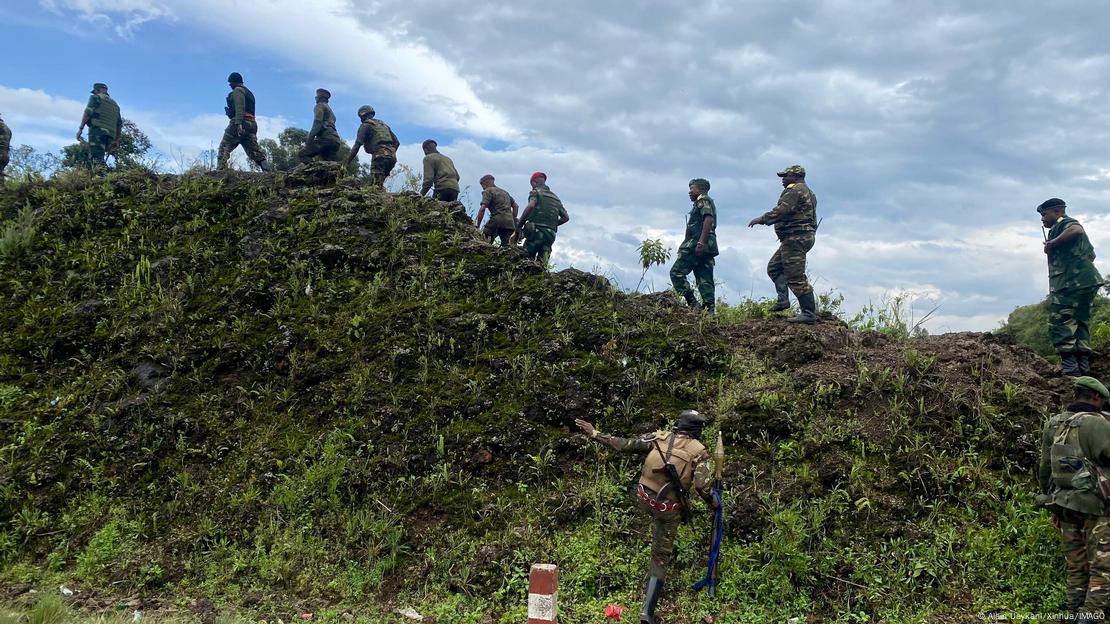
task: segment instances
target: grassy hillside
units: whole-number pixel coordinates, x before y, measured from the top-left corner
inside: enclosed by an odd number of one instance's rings
[[[1066,383],[1028,349],[986,334],[947,335],[900,342],[833,321],[801,328],[761,316],[758,305],[710,319],[676,308],[670,296],[630,296],[574,269],[550,274],[518,253],[486,246],[460,206],[381,192],[312,167],[276,178],[259,174],[155,176],[133,171],[94,181],[77,175],[0,191],[0,581],[10,599],[29,603],[28,588],[75,587],[75,606],[98,610],[125,602],[213,622],[216,613],[244,613],[255,621],[312,612],[328,621],[404,621],[393,609],[410,606],[441,623],[522,622],[530,562],[560,564],[562,622],[598,622],[608,601],[636,608],[647,561],[648,527],[630,497],[639,460],[615,456],[571,433],[573,417],[592,419],[605,431],[634,434],[665,427],[684,406],[708,411],[728,443],[728,534],[717,601],[685,589],[702,574],[710,521],[704,512],[680,532],[679,555],[661,613],[669,623],[760,622],[795,617],[827,622],[970,622],[988,610],[1053,611],[1062,605],[1062,577],[1053,528],[1030,501],[1036,437],[1044,414],[1059,405]]]

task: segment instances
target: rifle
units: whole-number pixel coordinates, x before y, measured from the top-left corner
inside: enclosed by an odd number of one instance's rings
[[[714,514],[713,534],[706,575],[703,579],[697,582],[693,587],[694,591],[699,591],[708,586],[710,597],[715,597],[715,593],[718,582],[719,555],[724,532],[722,493],[724,454],[723,434],[719,431],[715,452],[715,478],[712,493],[713,498],[717,504]]]

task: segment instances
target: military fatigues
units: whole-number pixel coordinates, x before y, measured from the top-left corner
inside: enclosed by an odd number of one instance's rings
[[[712,500],[711,483],[711,470],[708,451],[701,442],[683,433],[658,432],[635,439],[626,439],[604,435],[618,452],[647,455],[637,489],[638,504],[652,516],[653,524],[650,575],[663,581],[674,553],[674,543],[681,520],[681,513],[677,506],[678,494],[669,482],[664,467],[664,460],[670,452],[670,463],[674,464],[684,487],[689,491],[695,492],[708,502]],[[665,511],[659,507],[671,507]]]
[[[1049,418],[1043,430],[1038,478],[1042,493],[1037,502],[1047,505],[1059,520],[1065,556],[1068,609],[1075,612],[1107,610],[1110,605],[1110,511],[1095,487],[1076,489],[1075,472],[1084,470],[1083,461],[1105,469],[1110,467],[1110,422],[1090,405],[1079,403],[1068,406],[1068,411]]]
[[[364,152],[371,155],[371,183],[381,188],[396,164],[396,153],[400,144],[396,136],[387,124],[375,118],[368,118],[363,121],[358,130],[357,142],[363,145]]]
[[[703,306],[713,310],[715,303],[715,286],[713,273],[714,259],[719,253],[715,231],[717,218],[715,204],[707,194],[702,194],[693,204],[687,219],[685,239],[678,249],[675,262],[670,270],[672,284],[676,291],[689,302],[693,303],[693,297],[687,278],[690,271],[694,273],[697,289],[701,297]],[[700,256],[696,254],[696,245],[700,239],[706,218],[713,218],[713,224],[706,238],[703,252]]]
[[[4,179],[5,175],[4,171],[9,162],[9,157],[10,145],[12,133],[9,127],[0,119],[0,180]]]
[[[767,267],[767,273],[771,280],[777,284],[784,280],[791,291],[798,297],[812,293],[812,288],[806,276],[806,255],[814,246],[816,227],[816,197],[803,181],[797,181],[784,189],[776,206],[760,218],[761,222],[769,225],[773,224],[780,243],[779,249],[772,256]]]
[[[512,212],[513,199],[508,192],[496,186],[492,185],[483,190],[480,205],[486,207],[489,217],[482,229],[484,235],[490,243],[499,238],[501,246],[508,246],[511,236],[515,230],[515,224]]]
[[[248,157],[261,166],[266,157],[257,140],[258,127],[255,116],[255,98],[252,92],[243,85],[238,85],[227,95],[225,111],[230,120],[220,143],[217,160],[219,169],[228,169],[231,152],[237,147],[242,146]]]
[[[318,157],[326,161],[336,162],[340,160],[340,152],[343,146],[342,141],[336,130],[336,116],[327,102],[320,101],[316,103],[314,110],[314,121],[305,145],[298,153],[299,160],[303,163],[307,163]]]
[[[1095,252],[1085,232],[1058,248],[1051,248],[1048,257],[1050,290],[1049,303],[1049,334],[1056,351],[1060,353],[1090,354],[1091,350],[1089,342],[1089,324],[1092,301],[1104,281],[1093,263]],[[1048,240],[1052,241],[1072,225],[1079,223],[1074,219],[1064,215],[1049,231]]]
[[[119,137],[122,130],[122,118],[118,104],[106,93],[95,93],[90,96],[85,112],[88,116],[89,168],[100,169],[106,167],[106,158],[113,144]]]
[[[546,263],[550,256],[561,218],[567,215],[566,211],[557,195],[551,191],[547,184],[533,188],[529,196],[529,204],[534,203],[534,208],[528,216],[527,223],[532,225],[523,227],[526,238],[524,245],[525,250],[529,257]]]
[[[423,184],[421,195],[426,195],[428,191],[434,187],[433,198],[442,201],[456,201],[459,194],[459,175],[451,159],[439,152],[433,152],[425,155],[423,162]]]

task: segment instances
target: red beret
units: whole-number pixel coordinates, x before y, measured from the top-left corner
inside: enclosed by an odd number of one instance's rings
[[[536,179],[541,177],[545,179],[546,180],[547,179],[547,175],[545,173],[537,171],[532,174],[530,178],[530,182],[535,180]]]

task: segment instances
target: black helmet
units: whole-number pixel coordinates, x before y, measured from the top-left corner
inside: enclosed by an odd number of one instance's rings
[[[227,82],[232,83],[236,83],[240,84],[244,83],[242,75],[238,72],[232,72],[228,77]]]
[[[368,116],[375,116],[375,110],[372,106],[368,105],[362,105],[358,110],[357,114],[360,119],[364,118]]]
[[[707,421],[705,417],[696,410],[683,410],[678,417],[677,430],[688,433],[694,437],[698,437],[705,426]]]

